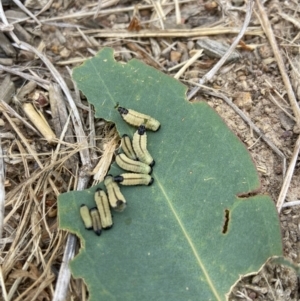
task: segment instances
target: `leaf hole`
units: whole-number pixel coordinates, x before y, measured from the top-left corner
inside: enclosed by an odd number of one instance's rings
[[[222,233],[225,234],[227,233],[228,229],[229,219],[229,215],[230,211],[227,209],[225,209],[225,215],[223,227]]]

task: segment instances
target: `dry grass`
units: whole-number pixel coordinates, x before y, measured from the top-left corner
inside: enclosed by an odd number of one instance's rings
[[[0,79],[0,128],[1,147],[0,152],[0,282],[3,300],[63,300],[66,292],[66,300],[87,300],[86,288],[82,281],[71,279],[69,284],[67,263],[61,261],[70,259],[76,250],[76,238],[58,230],[56,201],[59,194],[72,190],[82,190],[101,181],[108,170],[119,141],[118,135],[110,125],[101,120],[95,120],[93,110],[72,82],[70,70],[105,46],[114,47],[116,59],[126,62],[134,57],[188,84],[190,88],[189,99],[206,98],[207,102],[218,111],[229,125],[251,150],[252,155],[261,171],[262,191],[270,193],[277,202],[278,211],[289,206],[281,215],[285,255],[293,259],[295,263],[300,262],[297,250],[299,233],[298,220],[299,212],[294,201],[299,198],[297,161],[300,144],[300,113],[298,101],[300,97],[299,70],[297,63],[299,59],[299,8],[296,0],[290,2],[289,7],[278,0],[268,1],[265,7],[257,0],[252,11],[250,0],[247,5],[242,1],[235,1],[242,6],[231,6],[229,1],[179,0],[143,1],[113,0],[81,1],[55,0],[51,1],[28,0],[23,4],[19,0],[3,1],[0,5]],[[247,278],[233,292],[230,300],[297,300],[298,288],[297,279],[283,267],[266,267],[257,277]],[[204,37],[237,45],[243,56],[237,62],[227,61],[224,53],[219,55],[225,59],[219,66],[214,64],[219,60],[197,46],[197,39]],[[251,91],[253,100],[249,109],[245,103],[233,101],[235,91]],[[260,124],[260,119],[272,122],[270,128],[265,128],[266,122]],[[283,112],[284,118],[279,117],[278,111]],[[262,102],[264,111],[258,112]],[[289,167],[286,174],[286,159]],[[214,71],[208,72],[215,65]]]

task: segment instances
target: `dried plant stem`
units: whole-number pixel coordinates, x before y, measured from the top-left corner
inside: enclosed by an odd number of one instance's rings
[[[2,111],[3,114],[10,124],[25,145],[28,151],[34,158],[41,169],[45,168],[39,159],[35,151],[33,150],[28,141],[24,136],[17,126],[5,111]]]
[[[3,229],[4,221],[4,216],[5,198],[5,179],[4,164],[2,147],[1,142],[1,138],[0,140],[0,241],[2,238]]]
[[[46,23],[52,21],[64,20],[69,18],[74,19],[87,17],[92,16],[94,16],[95,12],[96,11],[88,11],[84,10],[77,13],[64,15],[58,17],[48,18],[44,20],[41,20],[42,23]],[[98,16],[103,15],[115,14],[122,13],[130,11],[134,11],[136,8],[136,6],[126,6],[124,7],[108,9],[104,10],[105,9],[101,9],[98,14]],[[153,5],[139,5],[138,8],[140,10],[154,9]],[[169,2],[171,3],[161,3],[161,6],[174,6],[174,2]],[[179,4],[183,4],[188,3],[194,1],[192,0],[186,0],[184,1],[178,1]],[[102,4],[102,8],[104,7],[104,4]]]
[[[2,108],[6,111],[11,115],[15,117],[21,121],[22,121],[24,125],[30,129],[39,136],[41,136],[41,134],[30,124],[21,116],[10,107],[7,103],[2,100],[0,100],[0,111],[2,111]]]
[[[110,167],[113,157],[113,155],[117,147],[119,140],[119,135],[116,133],[114,136],[108,143],[101,158],[96,166],[92,172],[94,176],[93,186],[94,185],[95,185],[101,182],[102,182]]]
[[[283,208],[289,207],[298,206],[300,205],[300,200],[296,200],[298,201],[292,201],[284,203],[282,207]]]
[[[27,116],[40,132],[44,137],[47,141],[49,143],[53,143],[56,138],[56,136],[52,130],[44,116],[39,112],[35,109],[32,103],[24,103],[23,105],[23,109],[25,113]]]
[[[199,84],[202,85],[208,81],[212,79],[212,78],[218,71],[223,65],[229,57],[236,47],[241,39],[245,34],[249,23],[251,19],[253,4],[253,0],[249,0],[247,4],[247,12],[245,18],[244,23],[238,35],[235,39],[232,44],[224,55],[212,69],[199,80]],[[187,97],[189,101],[200,89],[200,85],[199,87],[194,87],[189,93]]]
[[[5,67],[7,66],[0,65],[0,71],[2,70],[9,73],[17,75],[29,81],[33,81],[35,82],[46,90],[48,90],[50,82],[51,81],[46,80],[36,76],[33,76],[29,74],[19,71],[15,68]]]
[[[1,264],[0,266],[0,284],[2,292],[3,299],[4,301],[8,301],[8,297],[5,285],[3,274]]]
[[[71,274],[70,270],[68,266],[70,261],[74,256],[77,243],[77,239],[75,235],[71,234],[69,234],[67,240],[66,246],[63,257],[62,262],[60,269],[59,276],[57,283],[57,287],[56,287],[52,301],[65,301],[70,280],[71,276]]]
[[[238,34],[241,33],[241,30],[237,28],[220,27],[216,28],[206,28],[184,29],[179,29],[157,30],[141,30],[138,32],[130,32],[126,30],[100,30],[96,29],[90,30],[82,30],[82,34],[83,33],[87,35],[92,33],[94,37],[101,38],[139,38],[157,38],[170,37],[176,38],[185,37],[187,38],[204,36],[211,35],[234,34]],[[244,35],[260,35],[263,33],[260,28],[249,28],[242,33],[240,38]],[[70,37],[71,36],[77,37],[82,35],[79,33],[70,33]]]
[[[7,28],[9,28],[8,32],[9,32],[10,35],[14,42],[15,41],[18,45],[20,42],[18,38],[14,33],[13,31],[13,27],[11,27],[11,25],[7,20],[6,16],[3,9],[2,2],[1,0],[0,2],[0,17],[2,21]]]
[[[282,186],[277,202],[277,209],[280,214],[280,212],[281,210],[285,199],[287,194],[288,189],[290,185],[290,184],[294,171],[297,161],[300,149],[300,135],[299,135],[297,140],[295,146],[291,160],[284,180]]]
[[[300,29],[300,23],[297,19],[290,16],[284,13],[279,13],[281,12],[277,13],[284,19],[290,22],[295,26]]]
[[[35,48],[25,42],[21,42],[20,45],[13,45],[22,49],[33,52],[35,54],[41,59],[48,68],[51,73],[61,87],[67,99],[71,110],[73,114],[72,113],[73,124],[78,142],[84,145],[80,152],[81,161],[84,166],[89,167],[90,165],[90,158],[88,149],[88,145],[87,138],[84,132],[80,116],[71,94],[63,78],[53,65],[48,58]]]
[[[193,64],[196,60],[202,56],[203,50],[203,49],[199,50],[184,64],[184,66],[175,74],[174,78],[178,79],[185,72],[187,68]]]
[[[54,280],[54,276],[51,272],[51,264],[53,263],[53,259],[56,255],[56,253],[60,245],[60,241],[56,243],[51,253],[51,255],[47,263],[41,276],[25,291],[14,300],[17,301],[28,301],[37,300],[37,294],[46,287]],[[38,287],[38,289],[34,291],[33,288],[35,288]],[[30,295],[31,292],[34,295]]]
[[[21,2],[22,1],[17,0],[13,0],[14,3],[22,10],[28,15],[40,26],[42,25],[41,22],[37,19],[35,15],[30,12]]]
[[[286,71],[285,65],[282,57],[277,43],[268,18],[268,16],[260,0],[256,0],[256,1],[259,11],[261,19],[261,24],[269,41],[271,46],[278,65],[287,93],[292,109],[296,118],[297,125],[300,126],[300,110],[292,87],[290,81],[289,77]]]
[[[57,280],[57,284],[54,295],[52,301],[64,301],[66,298],[69,284],[71,276],[71,273],[69,268],[69,264],[70,260],[74,257],[76,245],[77,245],[77,240],[76,236],[72,234],[68,234],[65,251],[63,257],[62,263],[60,268],[59,275]],[[88,184],[90,177],[85,175],[87,174],[83,169],[80,174],[77,186],[77,190],[82,190],[86,188]]]
[[[178,0],[174,0],[175,8],[176,20],[176,24],[181,24],[181,14]]]
[[[83,167],[79,175],[77,190],[82,190],[86,188],[88,184],[90,176],[87,175],[87,171],[91,168],[91,164],[88,143],[87,138],[85,134],[80,116],[78,110],[70,92],[64,80],[60,74],[49,60],[48,58],[35,48],[24,42],[22,42],[18,45],[14,44],[14,46],[25,50],[30,51],[37,55],[43,62],[47,67],[60,86],[66,97],[68,101],[72,114],[73,124],[78,142],[82,146],[80,149],[80,156]],[[70,259],[74,256],[77,240],[75,236],[69,233],[68,237],[62,264],[59,274],[56,287],[54,296],[53,301],[61,301],[66,299],[67,292],[71,274],[68,266]]]
[[[24,278],[20,277],[19,278],[15,280],[15,281],[11,287],[10,291],[9,292],[7,300],[10,301],[15,293],[19,285],[23,279]],[[34,258],[34,252],[31,252],[30,256],[27,259],[23,267],[22,268],[23,271],[26,271],[28,269],[31,262]]]

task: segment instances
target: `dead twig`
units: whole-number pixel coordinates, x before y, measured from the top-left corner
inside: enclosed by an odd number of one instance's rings
[[[28,15],[40,26],[42,25],[40,21],[36,18],[36,16],[31,13],[19,0],[13,0],[14,3],[23,11]]]
[[[87,138],[84,132],[82,122],[78,111],[76,105],[68,88],[64,80],[60,74],[49,60],[48,58],[35,48],[24,42],[22,42],[18,45],[14,43],[14,46],[25,50],[30,51],[37,55],[44,63],[48,68],[60,86],[62,90],[65,94],[69,104],[72,114],[73,124],[78,142],[83,146],[80,150],[80,156],[83,167],[79,175],[79,178],[77,186],[77,190],[82,190],[86,188],[88,184],[90,176],[88,174],[91,164]],[[65,300],[67,294],[68,286],[70,279],[70,272],[68,264],[72,257],[74,256],[77,240],[75,236],[71,234],[69,234],[61,268],[59,274],[56,289],[54,295],[53,301]]]
[[[2,147],[1,142],[1,138],[0,140],[0,241],[2,238],[3,229],[4,221],[4,216],[5,198],[5,177],[4,164]]]
[[[77,243],[77,238],[74,234],[69,234],[67,239],[66,246],[63,257],[56,288],[54,294],[52,301],[62,301],[66,300],[66,297],[69,284],[71,276],[71,273],[69,267],[69,263],[74,256],[75,254],[75,250]]]
[[[87,17],[92,16],[94,16],[95,12],[96,11],[89,11],[83,10],[85,11],[80,11],[76,13],[63,15],[58,17],[48,18],[44,20],[41,20],[42,23],[47,23],[53,21],[69,19],[74,19]],[[98,12],[98,16],[103,15],[116,14],[125,12],[134,11],[136,8],[136,6],[128,6],[124,7],[117,7],[110,9],[105,9],[107,10],[102,9]],[[143,10],[152,9],[154,8],[153,5],[139,5],[139,10]],[[164,6],[174,6],[174,5],[173,1],[169,3],[162,3],[159,5]],[[182,1],[178,1],[178,4],[184,4],[194,1],[192,0],[186,0]],[[103,3],[101,6],[103,9],[105,6]]]
[[[2,266],[0,264],[0,284],[2,291],[3,300],[6,301],[8,301],[8,297],[5,285],[5,283],[2,270]]]
[[[297,19],[290,16],[284,13],[280,12],[278,14],[284,19],[289,22],[290,22],[295,26],[298,28],[300,28],[300,23]]]
[[[240,33],[242,29],[235,28],[221,27],[216,28],[204,28],[182,29],[153,30],[141,30],[138,32],[132,32],[125,30],[100,30],[102,29],[83,30],[82,32],[87,35],[91,34],[95,37],[100,38],[137,38],[161,38],[165,37],[172,38],[170,37],[177,38],[183,37],[187,38],[204,36],[211,35],[236,34]],[[262,35],[261,28],[255,27],[244,31],[240,38],[244,35]],[[76,37],[82,34],[76,33],[70,33],[70,36]]]
[[[13,27],[11,27],[11,25],[7,20],[6,16],[3,9],[2,2],[1,0],[0,3],[0,17],[4,25],[11,37],[15,43],[19,44],[20,42],[18,38],[13,31]]]
[[[36,127],[43,136],[46,139],[48,143],[53,143],[56,138],[56,136],[52,130],[44,116],[43,117],[42,113],[36,110],[32,103],[23,103],[22,107],[24,111],[27,116]]]
[[[243,25],[239,32],[238,36],[235,39],[225,54],[212,69],[199,80],[199,84],[202,85],[206,83],[208,81],[212,79],[212,78],[224,64],[236,47],[241,39],[246,33],[246,30],[250,21],[252,13],[253,4],[253,0],[249,0],[247,4],[247,11]],[[196,87],[194,87],[189,93],[187,97],[188,101],[189,100],[200,90],[200,86]]]
[[[202,56],[203,50],[201,49],[202,50],[198,50],[190,59],[186,61],[182,68],[175,74],[174,78],[178,79],[182,74],[183,76],[183,74],[188,68],[190,66],[199,58]]]
[[[284,179],[280,193],[278,197],[277,204],[276,204],[278,212],[280,213],[281,210],[289,188],[292,177],[294,173],[294,171],[297,161],[300,149],[300,135],[299,135],[297,140],[295,146],[291,160],[288,168],[287,173]]]
[[[23,124],[39,136],[41,136],[41,134],[29,123],[21,116],[11,107],[4,101],[2,100],[0,100],[0,111],[5,110],[6,112],[20,120]]]
[[[42,60],[58,83],[65,94],[71,109],[72,113],[73,123],[76,135],[78,142],[83,144],[83,147],[80,152],[81,161],[84,166],[90,166],[90,158],[88,148],[88,144],[86,136],[84,132],[81,119],[78,111],[71,94],[63,78],[47,57],[44,55],[34,47],[24,42],[20,42],[20,45],[13,45],[22,49],[33,52],[35,54]]]
[[[261,24],[270,43],[282,77],[287,93],[292,109],[296,118],[297,125],[300,126],[300,110],[292,87],[290,81],[289,77],[286,71],[285,65],[282,57],[271,26],[269,20],[268,21],[268,16],[260,0],[256,0],[260,15],[260,20]]]
[[[282,205],[282,208],[291,207],[295,206],[299,206],[300,204],[300,200],[296,200],[298,201],[293,201],[287,202]]]
[[[34,158],[41,169],[41,171],[44,167],[40,160],[39,159],[36,152],[33,150],[30,144],[26,138],[19,129],[15,123],[4,110],[3,112],[3,114],[20,138],[25,145],[28,151],[33,157]]]
[[[49,88],[50,82],[39,77],[28,74],[20,71],[15,68],[6,67],[2,65],[0,65],[0,71],[2,70],[9,73],[17,75],[29,81],[33,81],[35,82],[46,90],[50,89]]]

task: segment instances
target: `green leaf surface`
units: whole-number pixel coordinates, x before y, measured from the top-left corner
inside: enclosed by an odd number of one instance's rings
[[[243,275],[256,272],[269,257],[282,254],[282,247],[278,216],[273,202],[269,197],[260,195],[247,198],[237,196],[259,189],[259,180],[255,167],[247,150],[234,134],[230,131],[219,116],[204,102],[190,103],[185,99],[186,87],[177,81],[134,59],[126,64],[115,62],[112,49],[106,48],[74,71],[73,76],[78,86],[95,107],[96,116],[114,122],[121,136],[125,133],[132,135],[136,129],[124,122],[115,108],[117,104],[152,116],[161,122],[161,129],[156,133],[148,132],[148,148],[156,162],[153,173],[154,183],[151,187],[121,187],[129,205],[123,213],[114,213],[114,227],[98,237],[91,231],[86,231],[80,219],[79,208],[82,203],[94,207],[93,194],[96,188],[61,195],[58,202],[60,227],[77,234],[80,238],[84,247],[72,262],[71,267],[74,276],[84,278],[90,293],[90,300],[128,300],[161,301],[172,300],[181,301],[224,300],[232,285]],[[121,171],[113,166],[111,172],[116,175]]]

